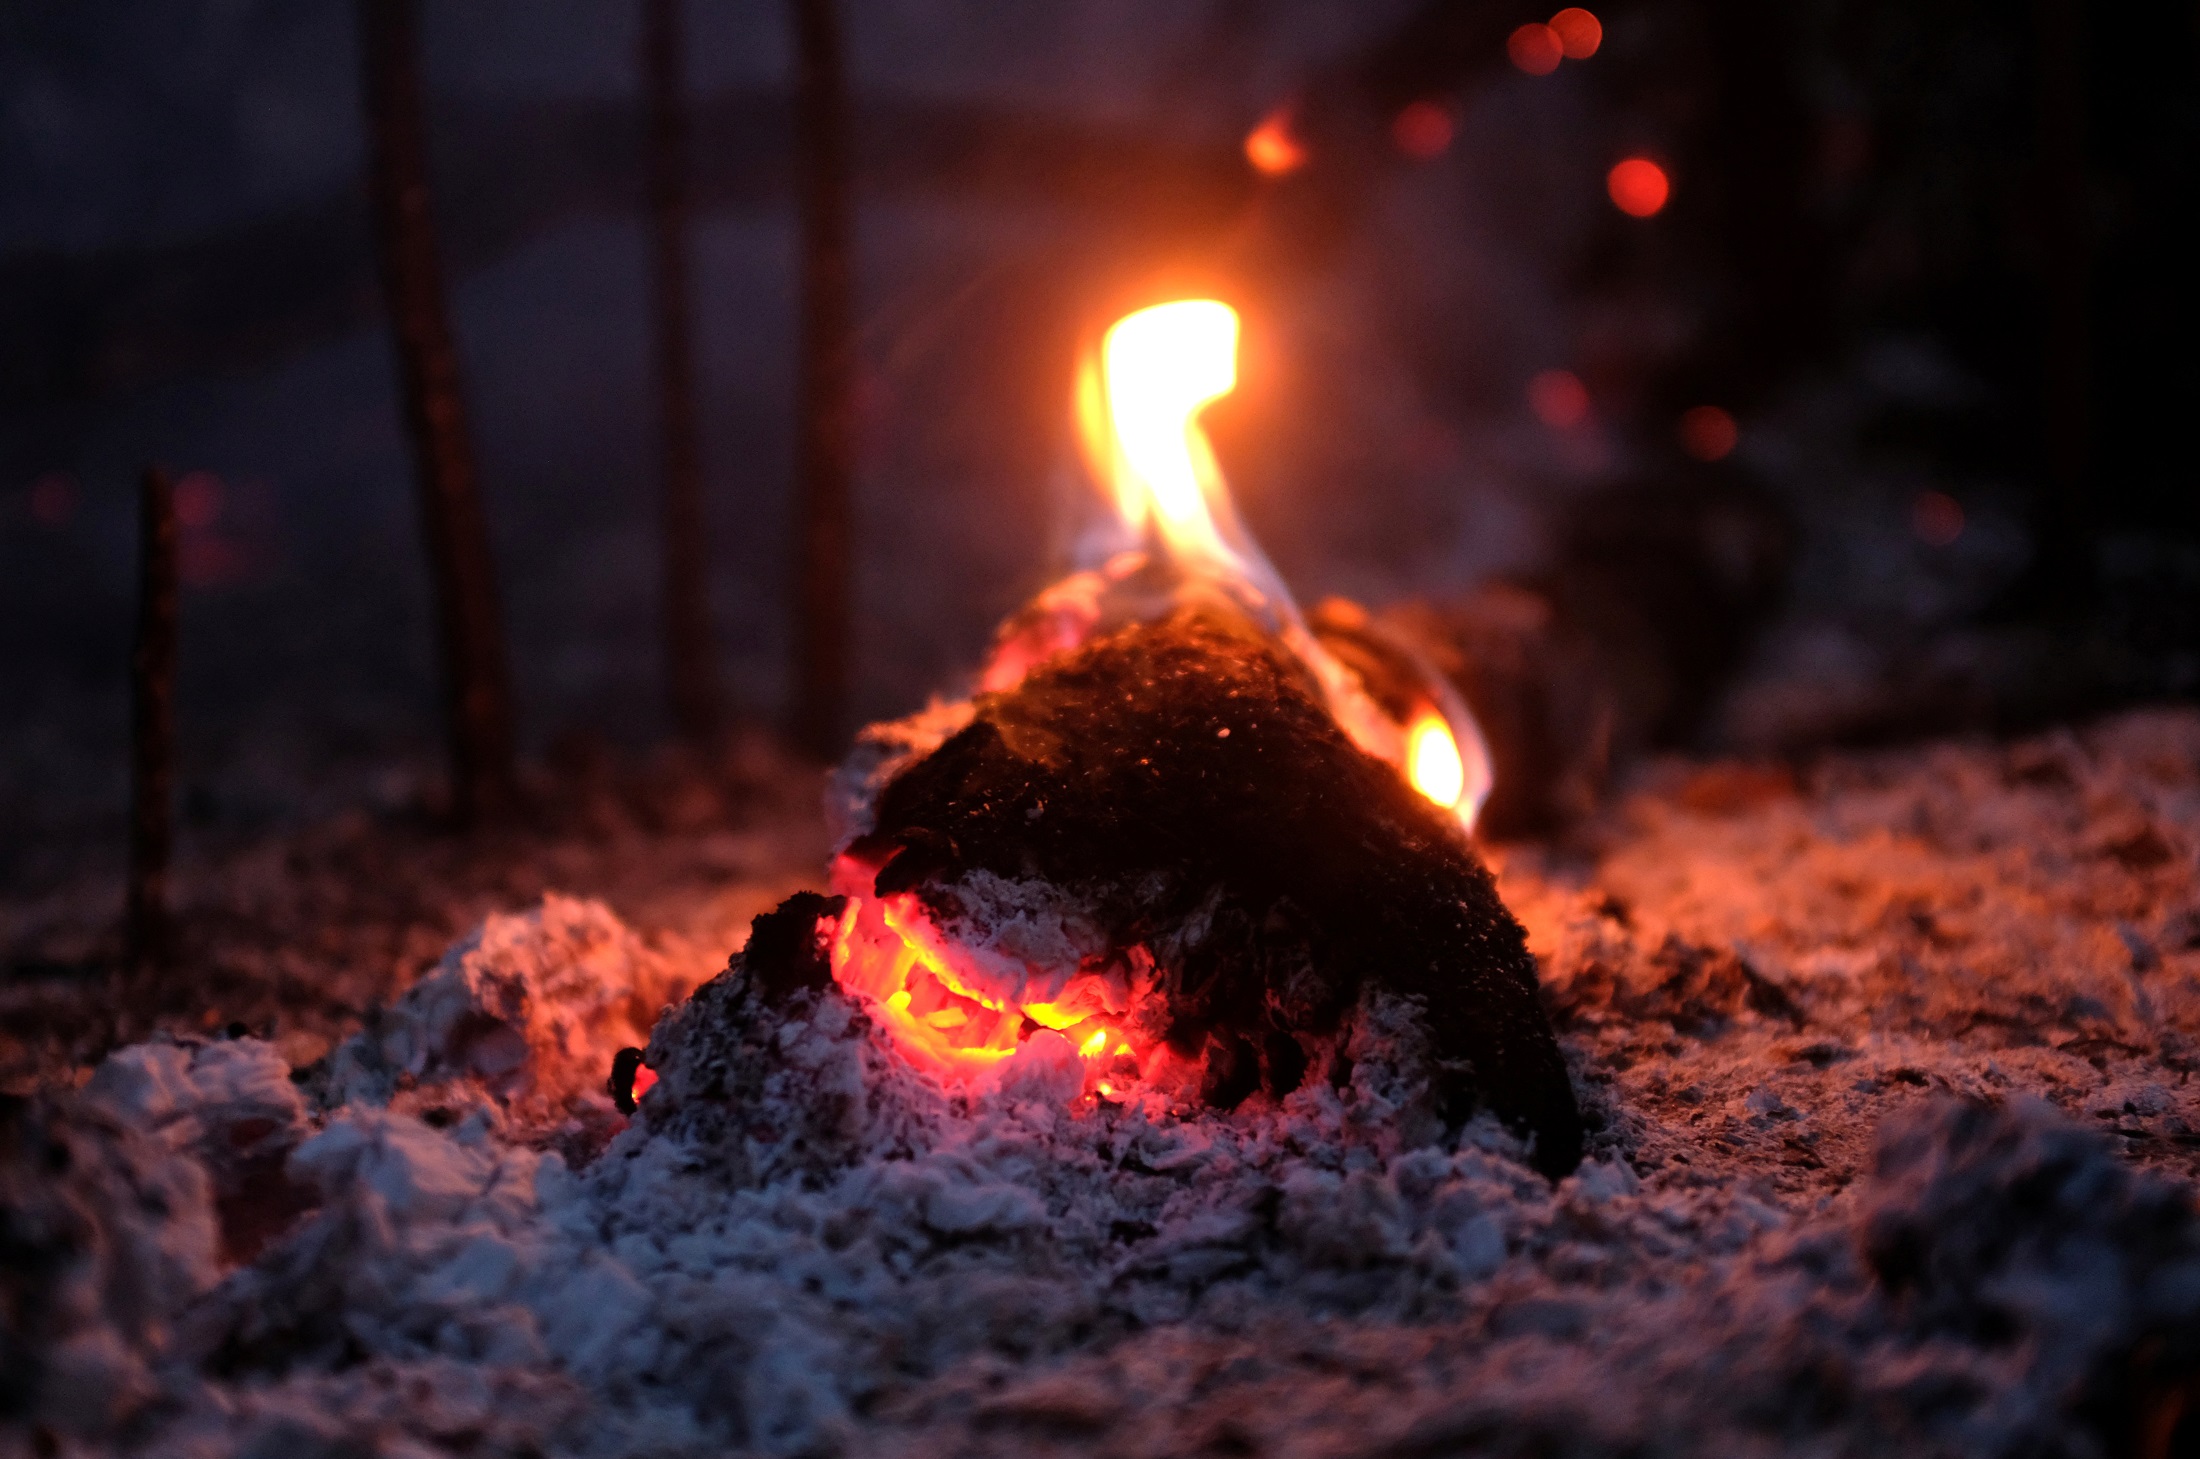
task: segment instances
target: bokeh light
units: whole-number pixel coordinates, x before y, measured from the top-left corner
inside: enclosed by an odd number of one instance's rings
[[[1392,134],[1395,145],[1408,157],[1424,161],[1440,156],[1450,147],[1455,131],[1455,121],[1449,109],[1438,102],[1424,100],[1412,103],[1400,111],[1392,123]]]
[[[202,470],[188,473],[175,483],[173,497],[176,520],[182,528],[196,530],[212,526],[221,516],[224,498],[223,485],[219,477],[211,472]]]
[[[1273,177],[1288,175],[1303,166],[1308,159],[1307,149],[1292,132],[1290,107],[1284,106],[1269,113],[1245,139],[1244,149],[1248,162],[1261,174]]]
[[[1538,372],[1528,383],[1527,396],[1531,411],[1548,427],[1558,430],[1570,430],[1585,424],[1590,414],[1590,398],[1585,385],[1574,373],[1560,368]]]
[[[1565,59],[1582,60],[1593,56],[1601,46],[1603,28],[1597,17],[1586,8],[1570,7],[1561,10],[1552,16],[1546,27],[1557,37]]]
[[[1962,505],[1951,496],[1936,489],[1920,493],[1912,504],[1911,527],[1916,536],[1929,546],[1940,548],[1952,545],[1962,535],[1966,520]]]
[[[31,518],[44,528],[55,529],[66,525],[75,513],[78,494],[76,481],[65,472],[50,472],[39,477],[30,488],[28,505]]]
[[[1739,440],[1738,424],[1730,413],[1716,405],[1702,405],[1685,412],[1679,421],[1678,434],[1680,444],[1689,455],[1707,463],[1722,460],[1734,450]]]
[[[1610,170],[1607,181],[1610,198],[1620,210],[1634,217],[1648,218],[1663,210],[1670,196],[1670,181],[1664,169],[1650,159],[1637,157],[1621,161]]]
[[[1556,70],[1565,55],[1565,48],[1561,36],[1549,25],[1533,23],[1521,26],[1512,32],[1507,42],[1507,54],[1516,68],[1531,75],[1544,76]]]

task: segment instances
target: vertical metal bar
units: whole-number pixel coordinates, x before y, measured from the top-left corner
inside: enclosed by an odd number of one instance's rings
[[[132,740],[130,836],[125,925],[125,964],[131,974],[146,974],[166,965],[173,951],[169,890],[174,774],[174,700],[178,637],[177,525],[171,479],[162,468],[148,465],[141,476],[139,500],[140,534],[137,617],[131,667]]]
[[[405,411],[415,453],[423,524],[438,612],[441,660],[457,816],[468,825],[507,810],[514,795],[512,709],[492,561],[449,322],[430,206],[420,76],[419,0],[359,0],[363,93],[370,133],[369,180],[378,251],[398,358]]]
[[[710,739],[720,727],[721,707],[714,659],[707,578],[707,531],[702,490],[696,394],[689,227],[689,121],[684,94],[684,40],[680,0],[644,0],[642,62],[648,122],[647,166],[654,291],[655,338],[659,408],[663,549],[663,630],[667,684],[674,725],[683,737],[698,742]]]
[[[792,730],[799,745],[824,758],[837,753],[845,726],[852,606],[851,486],[855,447],[849,184],[850,144],[842,40],[833,0],[791,0],[797,48],[797,129],[800,166],[803,340],[798,412],[797,571],[793,609],[797,663]]]

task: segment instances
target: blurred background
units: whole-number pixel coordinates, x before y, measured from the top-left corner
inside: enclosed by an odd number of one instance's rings
[[[2195,197],[2200,197],[2200,7],[2049,0],[1611,0],[1590,23],[1484,0],[844,0],[855,279],[854,608],[847,723],[910,711],[973,664],[998,617],[1058,571],[1060,494],[1074,489],[1069,382],[1079,340],[1176,284],[1230,297],[1247,321],[1243,387],[1209,421],[1244,517],[1302,597],[1449,598],[1490,580],[1684,571],[1682,632],[1705,653],[1660,739],[1751,754],[2041,723],[2200,685],[2200,502],[2192,467]],[[179,776],[185,825],[257,825],[415,799],[441,763],[433,611],[367,198],[357,10],[348,0],[17,0],[0,10],[0,827],[0,873],[19,885],[59,874],[79,843],[121,850],[138,468],[156,460],[176,471],[183,585]],[[642,751],[669,733],[660,618],[660,495],[638,0],[426,0],[422,44],[433,205],[506,626],[523,754],[584,738]],[[792,25],[787,5],[685,0],[698,410],[715,667],[740,722],[782,723],[792,691],[800,251]]]

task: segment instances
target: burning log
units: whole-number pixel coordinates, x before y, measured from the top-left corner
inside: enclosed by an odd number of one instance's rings
[[[1345,734],[1298,666],[1257,633],[1213,610],[1195,607],[1111,633],[1035,669],[1015,691],[983,698],[968,724],[884,784],[871,828],[845,850],[835,881],[896,936],[882,940],[852,911],[834,955],[841,982],[878,995],[890,1026],[944,1065],[1000,1057],[1042,1029],[1059,1030],[1085,1056],[1097,1090],[1116,1079],[1197,1078],[1200,1099],[1228,1109],[1258,1091],[1285,1097],[1309,1077],[1350,1078],[1341,1032],[1383,996],[1410,1007],[1423,1028],[1437,1108],[1454,1123],[1484,1106],[1533,1139],[1537,1167],[1556,1176],[1578,1164],[1583,1133],[1565,1067],[1539,1004],[1526,941],[1454,822]],[[1048,936],[1076,947],[1076,957],[1046,956]]]
[[[1323,646],[1236,518],[1194,415],[1234,385],[1237,316],[1218,301],[1186,301],[1132,313],[1110,331],[1079,390],[1088,448],[1128,547],[1054,585],[1004,625],[975,699],[867,731],[840,777],[846,833],[831,876],[839,901],[792,903],[759,926],[736,989],[712,995],[730,1029],[748,1004],[827,996],[829,982],[862,1001],[909,1066],[940,1081],[984,1083],[1014,1066],[1083,1101],[1234,1107],[1259,1093],[1284,1101],[1313,1079],[1350,1087],[1359,1049],[1416,1068],[1431,1110],[1453,1124],[1486,1107],[1531,1140],[1536,1166],[1555,1178],[1580,1162],[1583,1131],[1566,1068],[1537,999],[1534,961],[1465,835],[1490,786],[1480,734],[1455,694],[1409,644],[1387,643],[1381,670],[1356,669]],[[629,1067],[613,1070],[613,1096],[628,1103]]]

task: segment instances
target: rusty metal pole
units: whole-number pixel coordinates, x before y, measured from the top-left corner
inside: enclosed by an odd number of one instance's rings
[[[841,32],[833,0],[791,0],[797,53],[796,117],[800,176],[802,352],[798,403],[797,568],[793,608],[796,667],[792,730],[799,745],[826,759],[838,752],[846,714],[852,605],[852,484],[855,450],[854,371],[850,229],[850,137]]]
[[[401,390],[416,461],[423,525],[438,613],[441,663],[457,816],[472,825],[508,810],[514,798],[512,709],[494,575],[430,211],[420,73],[419,0],[358,0],[363,95],[369,128],[369,184],[382,277],[399,361]]]
[[[693,742],[708,741],[720,728],[721,710],[712,641],[707,579],[706,529],[697,420],[689,229],[689,122],[684,95],[684,41],[680,0],[644,0],[642,62],[648,122],[646,164],[654,274],[655,347],[658,378],[663,547],[663,634],[670,707],[677,732]]]
[[[174,699],[178,646],[177,522],[170,476],[159,466],[147,466],[140,481],[138,605],[131,669],[132,742],[130,839],[125,916],[125,973],[136,979],[155,974],[167,964],[174,950],[168,882],[172,847],[172,807],[174,780]]]

